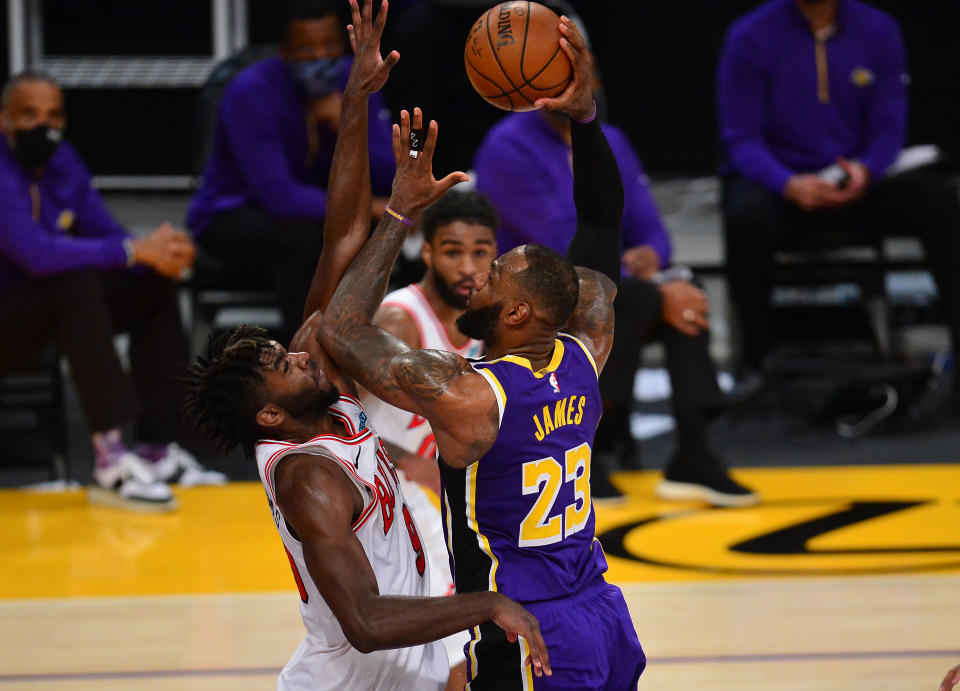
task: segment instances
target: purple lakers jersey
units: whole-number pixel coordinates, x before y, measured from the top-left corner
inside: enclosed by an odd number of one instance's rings
[[[574,337],[560,333],[549,365],[535,372],[527,359],[511,355],[489,362],[472,362],[474,369],[488,380],[497,397],[500,410],[499,432],[495,443],[483,457],[465,469],[452,469],[441,462],[445,530],[457,592],[494,590],[520,602],[548,600],[570,595],[605,572],[607,567],[600,545],[594,539],[595,519],[591,501],[590,482],[592,445],[602,410],[595,363],[584,345]]]

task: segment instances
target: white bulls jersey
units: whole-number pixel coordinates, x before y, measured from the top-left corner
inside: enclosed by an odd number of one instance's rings
[[[435,314],[419,285],[412,284],[404,288],[389,293],[381,305],[402,308],[411,318],[417,327],[421,349],[433,349],[452,352],[467,358],[477,358],[483,353],[483,342],[471,339],[461,348],[456,348],[451,342],[444,326]],[[435,457],[436,453],[435,439],[429,424],[424,418],[388,404],[365,392],[363,398],[364,405],[372,419],[376,421],[377,429],[382,437],[404,449],[422,456]]]
[[[260,476],[266,490],[273,519],[282,539],[301,597],[300,609],[307,635],[280,674],[277,689],[283,691],[373,689],[382,690],[443,689],[448,677],[447,657],[440,642],[362,654],[350,645],[337,620],[307,572],[301,543],[293,537],[276,502],[274,472],[278,460],[289,454],[322,454],[335,456],[345,475],[356,485],[363,499],[363,509],[353,527],[375,574],[381,595],[427,596],[429,591],[429,567],[416,525],[405,502],[396,472],[358,401],[344,394],[329,409],[331,415],[342,421],[349,433],[346,437],[321,435],[303,444],[264,440],[257,443],[256,456]]]

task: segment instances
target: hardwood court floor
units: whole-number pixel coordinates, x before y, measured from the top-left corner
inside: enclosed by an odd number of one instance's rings
[[[934,689],[947,668],[960,661],[960,466],[921,466],[742,470],[741,477],[764,492],[765,504],[749,509],[713,510],[694,504],[666,504],[652,498],[656,473],[638,472],[616,477],[630,500],[621,506],[597,508],[598,529],[610,562],[609,580],[622,585],[650,661],[640,689],[907,689]],[[237,482],[226,487],[179,490],[180,511],[162,516],[131,514],[87,505],[82,492],[47,494],[11,490],[0,492],[0,689],[273,689],[277,672],[303,636],[293,584],[259,485]]]

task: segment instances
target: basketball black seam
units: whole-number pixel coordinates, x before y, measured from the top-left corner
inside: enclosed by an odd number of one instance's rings
[[[497,98],[506,96],[514,91],[504,91],[499,83],[479,71],[472,63],[468,61],[470,68],[480,77],[501,89],[500,94],[492,94],[485,97],[490,98]]]
[[[509,97],[509,94],[513,93],[515,89],[508,90],[504,91],[499,83],[483,73],[473,65],[471,60],[468,59],[466,62],[473,71],[480,77],[498,87],[501,91],[497,94],[490,94],[485,96],[481,95],[484,98],[500,98],[505,96]]]
[[[529,33],[530,15],[530,2],[528,0],[527,5],[524,36],[521,52],[519,68],[523,82],[515,86],[508,76],[504,73],[513,88],[511,91],[504,91],[503,95],[507,96],[512,93],[515,93],[532,105],[536,103],[519,90],[528,86],[535,90],[544,91],[550,91],[559,86],[560,83],[543,87],[535,87],[532,82],[546,70],[561,50],[559,41],[554,52],[550,57],[536,73],[529,78],[526,77],[524,69],[525,50]],[[570,79],[567,79],[565,83],[569,83]],[[502,71],[504,71],[502,65],[500,65]],[[497,59],[499,65],[499,59]]]
[[[527,85],[539,90],[541,90],[541,88],[533,86],[532,81],[542,74],[548,67],[561,49],[558,42],[557,49],[544,64],[539,71],[535,74],[522,85],[521,86]],[[568,83],[572,77],[572,72],[571,77],[567,79]],[[543,89],[551,88],[553,87],[543,87]],[[521,74],[522,72],[522,62],[521,64]]]
[[[515,91],[517,88],[507,73],[500,60],[490,34],[490,18],[488,13],[488,18],[486,24],[489,45],[492,53],[498,66],[510,85]],[[511,111],[513,108],[513,102],[510,98]],[[510,92],[504,92],[505,94]]]
[[[538,71],[528,79],[525,75],[524,66],[525,49],[529,32],[530,4],[528,0],[526,12],[524,38],[521,50],[520,63],[520,71],[524,81],[518,85],[514,83],[507,73],[501,62],[494,46],[490,32],[490,13],[486,16],[485,26],[491,51],[502,73],[512,88],[508,90],[503,90],[500,84],[480,71],[469,61],[470,67],[476,74],[492,84],[500,88],[500,94],[489,94],[484,98],[507,98],[510,103],[510,110],[513,110],[513,101],[510,94],[516,94],[532,106],[536,103],[519,90],[526,87],[539,91],[551,91],[563,84],[569,84],[570,78],[565,81],[543,87],[534,86],[532,82],[546,70],[561,50],[559,42],[554,52]]]
[[[526,3],[526,9],[524,33],[524,37],[522,45],[519,66],[521,77],[525,83],[529,83],[525,75],[524,69],[525,51],[529,34],[530,14],[530,4],[529,0]]]
[[[482,73],[469,61],[470,69],[474,71],[478,76],[501,89],[499,93],[493,93],[482,95],[483,98],[497,98],[510,97],[511,94],[523,95],[517,90],[526,86],[534,90],[549,92],[555,90],[560,84],[560,83],[543,87],[536,87],[528,83],[524,83],[518,88],[504,91],[499,83]]]

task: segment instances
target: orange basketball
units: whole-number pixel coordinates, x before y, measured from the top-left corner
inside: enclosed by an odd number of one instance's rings
[[[464,52],[466,71],[471,83],[480,96],[493,105],[505,110],[522,111],[532,110],[537,99],[557,96],[567,87],[572,77],[572,65],[560,46],[559,16],[539,3],[525,1],[503,2],[487,11],[477,21],[469,33]]]

